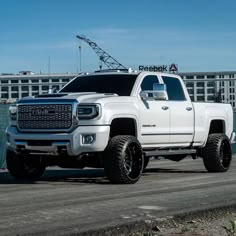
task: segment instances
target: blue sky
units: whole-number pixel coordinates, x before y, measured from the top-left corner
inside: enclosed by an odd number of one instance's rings
[[[98,69],[99,61],[97,56],[87,43],[77,40],[75,35],[83,35],[95,42],[103,49],[125,66],[137,69],[139,65],[166,65],[177,62],[180,72],[217,71],[236,70],[236,0],[148,0],[144,1],[136,0],[122,0],[116,1],[106,0],[3,0],[0,3],[0,73],[17,73],[22,70],[30,70],[36,72],[48,73],[49,58],[50,56],[50,73],[76,72],[79,68],[78,47],[81,43],[81,63],[82,71],[92,71]]]

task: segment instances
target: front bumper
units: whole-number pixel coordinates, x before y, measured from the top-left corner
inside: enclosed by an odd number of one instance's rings
[[[80,126],[70,133],[20,133],[15,126],[11,126],[6,129],[6,143],[7,149],[17,152],[24,150],[34,153],[43,153],[51,155],[58,155],[62,152],[70,156],[77,156],[82,153],[99,152],[104,151],[108,143],[110,130],[110,126]],[[84,135],[93,135],[94,139],[91,143],[84,143]]]

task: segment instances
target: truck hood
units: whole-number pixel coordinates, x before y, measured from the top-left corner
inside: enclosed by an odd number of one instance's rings
[[[63,93],[47,94],[39,95],[36,97],[25,97],[18,101],[18,103],[35,103],[46,102],[51,103],[49,102],[66,101],[64,102],[68,101],[68,102],[77,100],[80,103],[92,103],[96,102],[101,99],[107,98],[118,97],[118,95],[117,94],[113,94],[107,93],[107,94],[91,92],[83,92],[81,93]]]

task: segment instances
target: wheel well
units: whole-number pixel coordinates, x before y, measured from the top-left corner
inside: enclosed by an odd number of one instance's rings
[[[210,125],[209,134],[216,133],[225,133],[225,128],[224,121],[222,120],[212,120]]]
[[[110,135],[110,137],[113,137],[117,135],[129,135],[136,136],[136,123],[134,119],[130,118],[117,118],[113,120],[111,124]]]

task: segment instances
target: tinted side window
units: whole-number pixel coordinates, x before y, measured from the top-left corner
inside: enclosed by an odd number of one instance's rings
[[[141,84],[141,89],[142,91],[147,90],[153,90],[153,84],[155,83],[159,83],[157,76],[153,75],[149,75],[147,76],[143,79],[143,80]]]
[[[182,101],[186,99],[184,93],[182,86],[179,80],[179,79],[172,77],[163,76],[162,78],[167,87],[168,99],[174,101]]]

